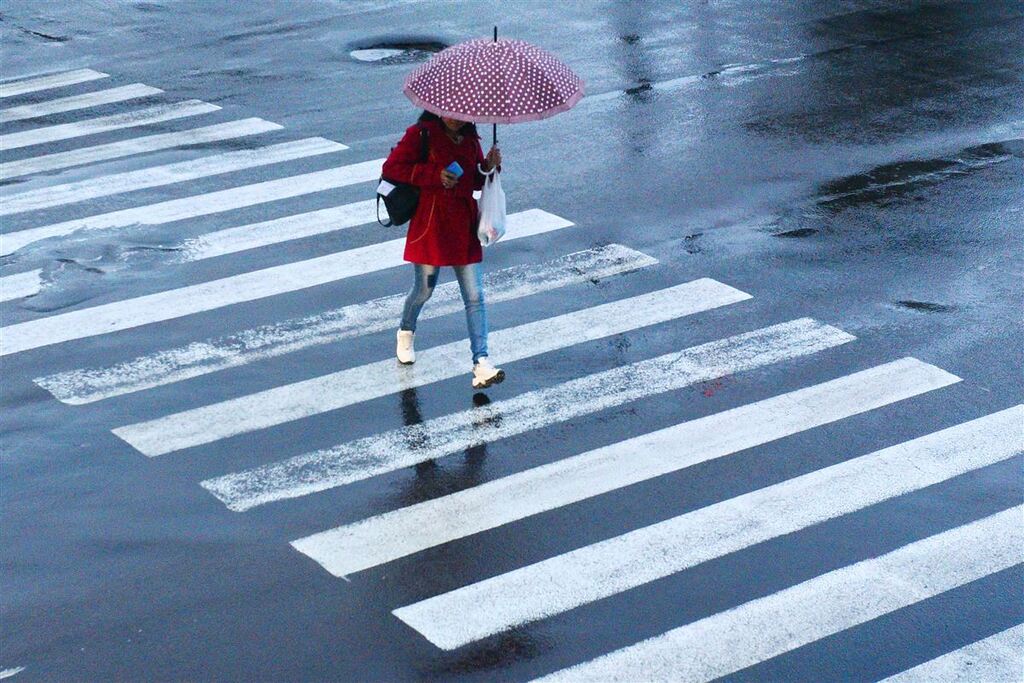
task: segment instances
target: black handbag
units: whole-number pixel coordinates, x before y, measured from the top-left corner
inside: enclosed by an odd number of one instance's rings
[[[413,216],[417,207],[420,193],[419,188],[414,185],[387,179],[382,174],[377,189],[377,220],[384,227],[398,226],[407,223]],[[429,135],[427,129],[421,126],[420,130],[421,146],[421,162],[427,162],[429,153]],[[381,220],[380,211],[380,201],[384,202],[389,221],[385,223]]]

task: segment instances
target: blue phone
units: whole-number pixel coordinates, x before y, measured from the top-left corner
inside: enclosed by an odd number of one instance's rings
[[[446,169],[457,177],[461,177],[464,171],[457,161],[453,161]]]

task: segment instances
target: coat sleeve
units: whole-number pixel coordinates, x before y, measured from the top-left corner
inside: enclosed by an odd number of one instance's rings
[[[409,128],[397,146],[393,149],[382,167],[382,175],[391,180],[414,185],[422,188],[433,187],[443,187],[440,175],[442,167],[439,163],[421,162],[422,153],[420,129],[417,125]]]

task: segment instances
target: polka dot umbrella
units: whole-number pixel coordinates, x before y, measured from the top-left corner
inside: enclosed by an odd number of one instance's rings
[[[403,91],[414,104],[437,115],[475,123],[517,123],[544,119],[568,110],[583,97],[583,81],[554,56],[538,47],[521,40],[497,39],[496,28],[494,40],[478,39],[454,45],[438,53],[406,78]]]

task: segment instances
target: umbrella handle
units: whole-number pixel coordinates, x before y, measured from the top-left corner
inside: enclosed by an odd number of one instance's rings
[[[496,124],[492,124],[492,146],[496,146],[497,142],[496,131]],[[497,42],[498,36],[498,31],[497,26],[494,26],[493,33],[493,38],[494,42]]]

